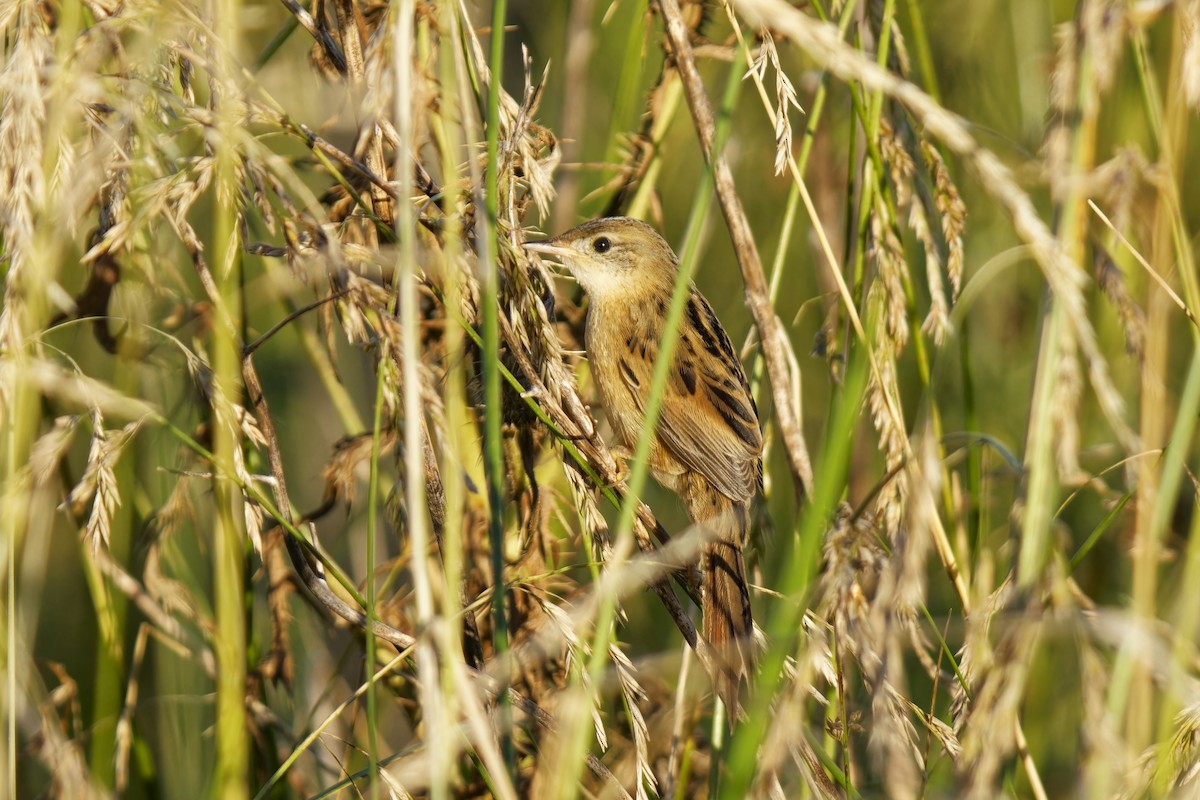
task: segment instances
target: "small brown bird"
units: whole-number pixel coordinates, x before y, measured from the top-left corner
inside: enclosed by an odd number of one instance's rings
[[[739,683],[751,671],[753,626],[742,549],[749,531],[751,505],[760,489],[762,440],[757,411],[742,367],[728,337],[705,298],[691,285],[648,463],[657,480],[682,498],[692,521],[708,530],[703,552],[703,634],[729,670],[718,690],[728,707],[735,710]],[[582,225],[551,239],[525,245],[527,249],[559,260],[591,297],[585,334],[588,359],[609,421],[626,447],[634,448],[644,427],[644,412],[678,268],[678,258],[664,239],[648,224],[629,218],[603,218]]]

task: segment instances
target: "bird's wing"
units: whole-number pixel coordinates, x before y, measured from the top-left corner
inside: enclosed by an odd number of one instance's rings
[[[737,502],[745,502],[755,495],[761,478],[760,460],[762,441],[755,404],[746,383],[737,354],[707,301],[693,286],[665,392],[658,429],[659,440],[682,465],[705,476],[724,495]],[[641,408],[648,397],[659,343],[648,335],[620,358],[618,368],[627,387]]]

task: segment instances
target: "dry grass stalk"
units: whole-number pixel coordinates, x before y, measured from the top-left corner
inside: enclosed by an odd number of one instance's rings
[[[22,295],[37,285],[37,276],[30,274],[34,257],[35,220],[46,203],[42,153],[45,142],[43,131],[47,116],[47,90],[40,78],[53,53],[53,44],[43,23],[32,9],[14,3],[6,5],[7,14],[0,14],[0,31],[11,32],[14,41],[0,79],[0,105],[3,109],[0,119],[0,229],[3,233],[7,266],[4,307],[0,311],[0,344],[5,352],[12,354],[22,351],[26,338],[40,320],[27,318],[32,309],[27,309]]]
[[[746,289],[747,302],[759,330],[780,428],[795,478],[807,492],[812,486],[804,482],[811,473],[811,462],[796,413],[797,404],[788,394],[794,382],[788,377],[790,365],[782,346],[781,324],[771,302],[759,254],[725,155],[713,152],[715,129],[712,107],[693,59],[686,26],[676,0],[664,0],[661,5],[671,49],[679,69],[702,148],[712,167],[716,191],[742,271]]]
[[[145,667],[158,647],[212,681],[219,649],[205,583],[178,562],[209,525],[212,481],[240,487],[250,537],[263,527],[254,614],[269,613],[270,641],[246,685],[246,724],[262,745],[256,763],[270,773],[295,753],[290,790],[308,795],[367,775],[362,719],[371,674],[381,701],[367,722],[380,755],[407,750],[377,778],[391,795],[518,796],[539,792],[635,797],[705,792],[709,768],[744,777],[756,796],[934,793],[954,779],[966,796],[989,797],[1024,770],[1034,796],[1043,795],[1038,767],[1058,770],[1059,753],[1025,739],[1020,722],[1046,719],[1026,702],[1045,679],[1030,662],[1046,648],[1075,648],[1085,730],[1077,745],[1087,790],[1099,795],[1187,794],[1197,781],[1197,703],[1190,642],[1157,629],[1164,620],[1123,621],[1085,592],[1097,585],[1088,548],[1122,545],[1120,506],[1096,528],[1074,496],[1048,516],[1048,566],[1018,598],[1011,577],[992,590],[1013,559],[994,509],[1011,506],[1009,474],[940,457],[937,433],[909,437],[909,417],[959,424],[946,400],[965,268],[965,208],[950,156],[968,164],[1035,257],[1065,321],[1049,365],[1053,474],[1072,482],[1102,453],[1084,452],[1088,384],[1124,453],[1138,447],[1122,416],[1121,371],[1112,377],[1080,260],[1087,227],[1076,206],[1071,230],[1053,231],[993,149],[980,147],[967,124],[915,87],[908,58],[922,59],[916,20],[883,18],[883,2],[860,12],[855,45],[796,9],[770,0],[726,4],[733,36],[699,4],[662,1],[665,44],[639,16],[628,29],[645,56],[670,55],[648,99],[641,138],[630,143],[597,200],[662,214],[672,187],[658,186],[681,82],[707,158],[715,123],[696,60],[746,55],[769,125],[761,125],[763,169],[786,169],[810,210],[790,115],[813,82],[799,81],[795,49],[849,84],[863,124],[878,116],[861,162],[867,271],[855,297],[819,223],[814,229],[857,340],[871,362],[868,404],[886,474],[867,514],[839,513],[825,539],[825,571],[816,598],[773,596],[772,549],[763,560],[763,609],[818,601],[790,639],[769,733],[741,764],[705,732],[704,679],[673,688],[665,657],[636,658],[626,642],[589,652],[600,607],[620,602],[619,623],[641,633],[630,597],[650,587],[703,667],[713,667],[678,589],[695,594],[696,534],[668,535],[648,505],[639,502],[633,540],[644,555],[614,554],[603,505],[624,490],[569,353],[578,313],[556,314],[550,276],[519,249],[530,219],[574,212],[550,201],[565,148],[537,118],[557,67],[535,78],[533,56],[500,96],[498,187],[485,187],[480,110],[493,76],[466,5],[284,4],[313,41],[313,67],[346,96],[336,124],[315,128],[264,90],[197,9],[87,1],[81,29],[59,6],[0,5],[7,60],[0,76],[0,233],[7,284],[0,322],[0,413],[15,461],[5,498],[19,495],[38,533],[63,495],[106,586],[128,598],[138,628],[128,682],[117,686],[116,787],[136,794],[142,779],[129,763],[159,705]],[[1144,265],[1189,321],[1192,276],[1160,264],[1166,219],[1143,211],[1151,200],[1186,219],[1173,177],[1131,147],[1095,168],[1076,140],[1078,105],[1093,117],[1120,92],[1119,55],[1167,14],[1179,22],[1179,96],[1197,105],[1199,3],[1084,3],[1075,26],[1064,27],[1052,84],[1057,117],[1039,162],[1055,201],[1112,209],[1111,242],[1155,242]],[[105,732],[79,710],[78,675],[15,650],[19,742],[52,773],[47,791],[75,797],[101,793],[81,740]],[[727,161],[715,158],[716,182],[765,354],[789,472],[807,492],[841,476],[811,472],[798,400],[801,361],[765,287],[750,222]],[[496,357],[520,386],[504,385],[504,586],[491,585],[485,505],[478,492],[479,365]],[[339,675],[328,618],[363,636],[360,512],[378,501],[361,484],[375,454],[392,515],[383,555],[363,572],[383,590],[373,610],[379,649]],[[1114,307],[1130,352],[1168,325],[1141,312],[1142,272],[1128,276],[1098,247],[1094,281]],[[318,402],[312,437],[296,445],[282,419],[318,385],[332,399],[379,380],[383,423],[376,441],[348,401],[333,419]],[[1122,740],[1124,685],[1113,659],[1144,671],[1163,725],[1148,748]],[[501,352],[464,345],[480,327],[481,275],[493,261],[499,277]],[[484,608],[498,591],[507,594],[514,651],[497,658]],[[331,429],[344,439],[323,456],[325,496],[315,503],[295,483]],[[210,365],[214,329],[243,347],[239,374],[218,383]],[[192,376],[144,399],[114,388],[168,370]],[[150,533],[125,564],[113,525],[128,514]],[[127,478],[119,460],[131,445],[166,468]],[[514,764],[501,753],[501,697],[516,711]],[[482,199],[499,192],[498,252],[490,253]],[[224,473],[204,454],[218,435],[237,442]],[[214,242],[207,219],[214,203],[233,224],[230,241]],[[781,541],[799,522],[781,517],[778,493],[765,509]],[[285,724],[272,708],[286,690],[305,714]],[[427,502],[437,550],[413,539]],[[233,304],[224,278],[240,260],[245,279]],[[3,555],[19,572],[38,559],[14,545]],[[82,413],[93,419],[90,453],[74,438]],[[1194,558],[1182,536],[1164,540],[1180,562]],[[290,363],[292,332],[304,343],[302,368]],[[1079,574],[1061,569],[1081,541]],[[76,270],[59,272],[75,249],[85,252]],[[42,574],[19,574],[16,586],[41,585]],[[950,640],[942,652],[926,641],[934,631]],[[356,566],[335,591],[341,560]],[[412,306],[395,308],[401,280]],[[928,562],[935,547],[949,583]],[[955,564],[970,565],[971,595]],[[308,752],[318,740],[342,753]],[[587,78],[582,56],[567,71]],[[43,665],[59,688],[40,686]]]
[[[1113,382],[1086,311],[1083,295],[1083,277],[1036,211],[1027,193],[1020,189],[1009,170],[992,152],[979,146],[961,120],[936,103],[916,86],[882,69],[840,41],[834,28],[817,22],[775,0],[741,0],[735,5],[753,22],[769,17],[774,28],[824,63],[831,72],[874,91],[881,91],[904,104],[932,135],[973,167],[982,185],[1010,215],[1015,232],[1030,245],[1056,299],[1064,306],[1066,317],[1075,334],[1088,371],[1088,377],[1107,421],[1127,449],[1136,450],[1136,438],[1123,418],[1124,403]]]
[[[1192,105],[1200,108],[1200,4],[1194,0],[1190,0],[1178,5],[1179,21],[1186,47],[1183,57],[1183,76],[1185,96]]]

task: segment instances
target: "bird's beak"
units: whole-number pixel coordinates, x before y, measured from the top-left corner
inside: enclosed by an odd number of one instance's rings
[[[527,242],[523,245],[525,249],[539,254],[543,256],[548,256],[556,258],[560,260],[574,255],[575,251],[571,248],[556,244],[553,239],[534,242]]]

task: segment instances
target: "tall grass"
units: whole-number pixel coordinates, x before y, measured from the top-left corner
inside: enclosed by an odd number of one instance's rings
[[[0,74],[0,432],[3,436],[3,794],[13,797],[1126,797],[1195,795],[1200,719],[1196,418],[1200,405],[1195,114],[1200,107],[1200,4],[1111,2],[974,4],[848,0],[795,7],[780,0],[460,3],[31,3],[0,3],[5,66]],[[742,348],[764,423],[766,486],[747,550],[762,651],[743,709],[713,700],[708,648],[697,632],[700,544],[673,496],[648,481],[646,441],[627,463],[616,456],[581,346],[587,298],[521,249],[522,242],[604,213],[642,216],[663,231]]]

